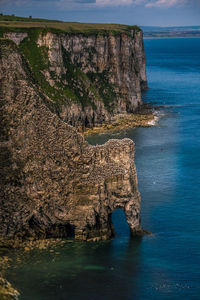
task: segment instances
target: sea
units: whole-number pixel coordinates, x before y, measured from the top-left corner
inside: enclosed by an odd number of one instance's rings
[[[200,294],[200,39],[190,38],[163,38],[161,39],[145,39],[145,49],[147,61],[148,90],[143,93],[143,101],[158,107],[159,119],[156,126],[148,128],[140,128],[124,130],[114,133],[88,136],[88,142],[94,145],[103,143],[112,138],[129,138],[134,141],[136,150],[135,160],[138,176],[139,188],[141,195],[141,217],[142,227],[153,233],[140,238],[131,238],[123,210],[118,210],[112,213],[112,219],[117,236],[112,241],[96,242],[75,242],[70,240],[58,247],[52,252],[37,249],[30,251],[15,250],[9,256],[9,267],[7,271],[7,278],[21,293],[20,300],[200,300]]]

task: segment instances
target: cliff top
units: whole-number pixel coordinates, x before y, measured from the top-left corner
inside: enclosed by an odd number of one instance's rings
[[[110,24],[85,23],[73,22],[64,22],[55,20],[39,19],[35,19],[31,17],[27,18],[14,16],[4,15],[0,15],[0,30],[4,29],[17,32],[27,31],[27,29],[32,28],[39,28],[68,33],[71,34],[76,33],[89,35],[96,34],[108,34],[106,33],[111,32],[114,34],[126,33],[130,35],[133,32],[141,30],[138,26],[134,25]]]

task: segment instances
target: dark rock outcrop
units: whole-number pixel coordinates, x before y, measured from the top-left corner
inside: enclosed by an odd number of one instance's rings
[[[118,140],[111,140],[104,145],[94,147],[89,145],[79,133],[71,126],[62,121],[55,113],[51,112],[48,100],[35,83],[28,65],[17,46],[11,41],[1,38],[0,43],[0,179],[0,237],[21,237],[73,237],[84,240],[96,240],[110,238],[113,234],[111,215],[114,209],[123,208],[132,234],[137,234],[141,232],[140,221],[140,197],[137,186],[137,176],[134,161],[134,144],[130,139]]]

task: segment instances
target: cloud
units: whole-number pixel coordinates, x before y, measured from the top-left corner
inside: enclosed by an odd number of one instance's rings
[[[56,5],[61,8],[76,9],[80,8],[87,9],[92,9],[96,8],[98,9],[106,7],[111,7],[124,6],[128,6],[139,0],[60,0],[58,1],[57,1]]]
[[[7,0],[0,0],[0,5],[8,3],[7,2]]]
[[[145,7],[170,7],[178,5],[182,5],[186,3],[186,2],[195,1],[200,1],[198,0],[59,0],[66,3],[72,3],[72,2],[77,4],[78,3],[100,7],[113,6],[123,6],[134,5],[132,6],[142,5]]]
[[[118,6],[129,5],[133,3],[133,0],[96,0],[96,5],[99,6]]]
[[[0,0],[0,4],[1,6],[6,5],[11,5],[20,7],[21,6],[48,5],[56,6],[60,8],[74,9],[89,8],[113,7],[122,6],[143,6],[147,8],[156,7],[161,8],[165,8],[169,7],[178,6],[189,3],[197,3],[200,1],[198,0],[55,0],[57,1],[51,0]]]
[[[102,6],[116,6],[135,5],[135,6],[139,5],[143,5],[148,8],[149,7],[170,7],[178,5],[182,5],[186,3],[187,1],[188,3],[191,1],[200,1],[198,0],[96,0],[95,4],[93,5]]]
[[[7,4],[5,5],[21,6],[28,5],[43,4],[53,3],[53,1],[51,0],[0,0],[0,5]]]
[[[71,5],[76,6],[78,5],[92,7],[98,7],[121,6],[125,6],[130,5],[137,1],[139,0],[136,0],[59,0],[58,3],[68,6]],[[142,1],[140,0],[138,1]]]
[[[177,5],[181,5],[185,4],[186,1],[184,0],[157,0],[155,1],[147,1],[149,2],[145,4],[145,7],[171,7]]]

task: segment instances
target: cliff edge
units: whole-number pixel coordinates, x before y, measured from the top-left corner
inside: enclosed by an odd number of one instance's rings
[[[54,107],[54,111],[66,122],[71,125],[81,129],[99,126],[104,123],[110,123],[115,116],[120,114],[133,113],[142,103],[141,94],[141,90],[147,87],[146,70],[146,66],[142,31],[136,26],[96,24],[60,23],[51,24],[49,23],[44,26],[43,23],[27,23],[23,21],[8,25],[0,22],[0,36],[6,38],[13,40],[19,47],[31,70],[33,79]]]
[[[10,39],[0,39],[0,168],[0,237],[18,238],[33,237],[37,238],[58,237],[72,237],[83,240],[97,240],[110,238],[114,233],[111,217],[112,212],[119,207],[123,209],[132,234],[137,234],[141,232],[140,221],[140,197],[137,185],[137,176],[134,161],[134,144],[130,139],[118,140],[110,140],[105,145],[93,147],[89,145],[79,133],[71,126],[65,123],[54,111],[54,107],[50,105],[49,99],[42,91],[38,85],[29,64],[19,48]],[[42,44],[46,44],[46,36],[44,35],[39,37]]]

